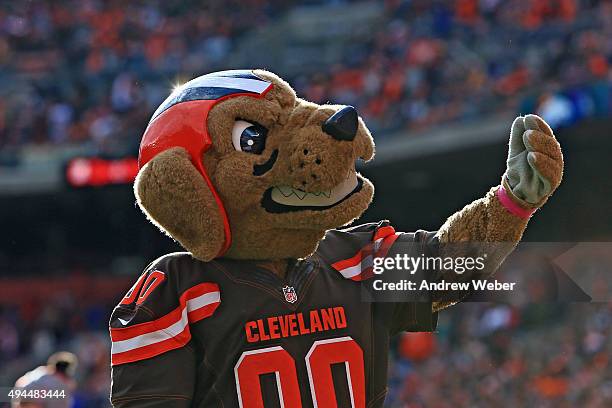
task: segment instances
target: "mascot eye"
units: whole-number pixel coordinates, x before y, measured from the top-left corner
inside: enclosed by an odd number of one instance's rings
[[[261,154],[265,147],[265,143],[268,131],[269,130],[259,124],[241,120],[237,120],[234,124],[232,132],[232,142],[236,150],[249,153],[257,154]]]

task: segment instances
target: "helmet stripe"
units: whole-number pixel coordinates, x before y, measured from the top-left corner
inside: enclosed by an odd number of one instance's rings
[[[188,82],[179,88],[180,89],[199,87],[230,88],[236,89],[237,91],[244,92],[251,92],[260,94],[268,88],[270,82],[264,81],[260,79],[241,78],[217,76],[209,76],[205,75],[194,79]]]
[[[266,91],[269,87],[271,83],[256,76],[250,71],[238,70],[232,71],[224,71],[212,74],[204,75],[191,80],[174,90],[157,109],[152,116],[151,121],[163,112],[178,103],[196,100],[211,100],[218,99],[225,96],[238,93],[251,93],[259,95]]]

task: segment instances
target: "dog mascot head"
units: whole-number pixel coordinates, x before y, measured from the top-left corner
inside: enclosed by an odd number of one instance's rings
[[[300,99],[286,82],[270,72],[259,70],[236,70],[219,72],[200,76],[175,89],[154,113],[141,142],[139,162],[140,170],[135,183],[137,202],[150,220],[200,260],[207,261],[222,256],[233,258],[262,260],[306,257],[314,251],[327,230],[348,224],[363,213],[371,201],[374,189],[371,183],[355,171],[356,159],[370,160],[375,152],[371,134],[352,106],[319,105]]]

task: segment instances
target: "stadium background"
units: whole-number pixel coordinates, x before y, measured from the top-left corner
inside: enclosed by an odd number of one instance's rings
[[[130,184],[140,136],[152,111],[177,83],[202,73],[228,68],[264,67],[284,76],[306,100],[354,104],[373,131],[378,148],[377,160],[361,170],[377,185],[377,198],[363,221],[388,218],[401,230],[436,229],[450,214],[497,183],[504,168],[509,123],[519,113],[538,112],[556,129],[566,157],[566,179],[545,210],[537,214],[525,237],[528,241],[610,241],[612,234],[611,132],[612,126],[612,2],[592,0],[306,1],[255,0],[239,1],[49,1],[0,2],[0,262],[0,386],[10,386],[18,376],[40,364],[56,349],[73,350],[79,357],[77,407],[107,407],[109,387],[109,343],[105,326],[111,309],[149,260],[177,247],[146,222],[135,206]],[[429,407],[472,406],[610,406],[612,399],[611,349],[612,303],[463,304],[442,313],[437,335],[412,334],[400,337],[394,343],[388,406]]]

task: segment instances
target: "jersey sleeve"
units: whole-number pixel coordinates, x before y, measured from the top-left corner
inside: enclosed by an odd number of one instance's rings
[[[419,290],[411,292],[407,292],[406,299],[389,303],[378,304],[384,312],[390,332],[394,334],[404,331],[413,332],[432,332],[436,330],[438,317],[438,312],[433,312],[432,305],[433,301],[431,292],[426,290]],[[438,240],[435,232],[419,230],[413,233],[400,233],[398,238],[386,256],[391,257],[407,255],[413,257],[437,257],[439,252]],[[418,285],[423,281],[433,282],[438,279],[437,270],[427,270],[419,269],[410,273],[403,271],[404,277]]]
[[[213,315],[221,301],[219,288],[214,282],[182,283],[179,271],[190,266],[179,257],[167,256],[150,264],[114,310],[110,320],[112,379],[111,401],[114,407],[189,407],[194,391],[196,364],[195,350],[189,326]]]
[[[376,277],[374,270],[374,259],[407,255],[416,257],[421,256],[435,256],[438,250],[437,239],[434,232],[428,232],[420,230],[414,233],[397,232],[387,220],[376,223],[365,224],[346,229],[329,231],[321,242],[317,254],[321,257],[345,278],[367,285]],[[373,308],[389,329],[392,334],[402,331],[422,332],[426,331],[430,332],[436,330],[437,320],[437,313],[432,312],[432,299],[428,292],[420,292],[418,296],[410,296],[403,300],[399,301],[395,299],[383,301],[376,301]],[[415,281],[434,278],[422,270],[405,277]]]
[[[387,220],[376,223],[368,223],[345,229],[328,231],[317,249],[317,254],[328,263],[345,278],[355,281],[364,281],[372,276],[372,256],[385,256],[401,234],[396,232]]]

